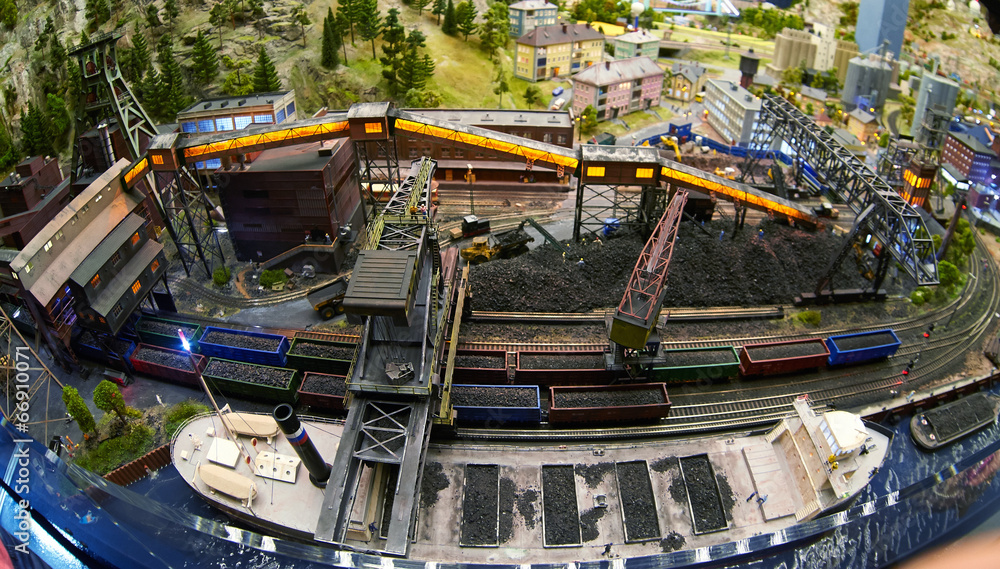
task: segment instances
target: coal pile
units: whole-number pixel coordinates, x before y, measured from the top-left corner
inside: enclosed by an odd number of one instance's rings
[[[542,467],[542,480],[544,543],[549,546],[579,544],[581,540],[581,529],[577,504],[575,481],[572,466],[563,466],[547,465]]]
[[[696,533],[704,533],[723,529],[728,526],[716,480],[712,473],[710,464],[706,455],[699,455],[681,459],[681,468],[684,474],[684,479],[691,504],[694,529]]]
[[[983,394],[975,394],[961,399],[945,408],[932,409],[923,413],[930,425],[938,441],[945,441],[974,426],[996,417],[991,399]]]
[[[650,467],[653,471],[661,473],[666,472],[672,469],[679,469],[679,462],[677,458],[672,456],[667,457],[663,457],[651,463]]]
[[[577,355],[565,354],[533,354],[521,353],[518,357],[518,369],[550,370],[571,369],[604,369],[605,365],[603,354],[581,354]]]
[[[597,522],[603,517],[608,508],[592,508],[583,512],[580,517],[581,530],[583,542],[589,542],[598,539],[599,535],[599,531],[597,527]]]
[[[455,385],[452,389],[451,399],[454,406],[482,407],[499,407],[530,408],[537,407],[539,403],[536,389],[531,388],[503,387],[494,388],[463,385]]]
[[[507,543],[513,536],[516,487],[512,479],[505,477],[500,479],[499,508],[499,543]]]
[[[247,364],[223,360],[212,359],[204,372],[205,376],[219,377],[235,381],[249,383],[278,388],[287,388],[290,384],[296,371],[294,370]]]
[[[597,390],[575,391],[555,390],[554,395],[553,407],[560,408],[594,408],[651,405],[664,403],[661,391],[652,389],[644,390],[611,390],[603,391]]]
[[[201,341],[205,343],[223,345],[238,348],[270,352],[275,352],[279,349],[282,338],[275,338],[245,335],[213,330],[204,335]]]
[[[874,334],[869,334],[861,336],[854,336],[843,338],[838,338],[834,341],[840,352],[858,349],[883,346],[896,343],[896,341],[890,333],[885,332]]]
[[[784,344],[758,346],[750,345],[744,346],[752,361],[761,361],[818,355],[826,352],[825,345],[821,342],[797,342]]]
[[[328,359],[343,360],[353,360],[356,349],[356,346],[345,346],[298,341],[292,350],[288,351],[289,355],[296,355]],[[277,350],[277,346],[273,349]]]
[[[661,552],[666,553],[673,551],[683,549],[685,542],[685,538],[680,534],[672,530],[667,536],[660,541]]]
[[[589,465],[578,464],[575,468],[576,474],[583,477],[588,487],[592,489],[596,488],[601,482],[607,474],[614,471],[614,463],[610,462],[603,462]]]
[[[660,536],[656,506],[649,477],[646,461],[618,462],[616,466],[619,491],[622,503],[626,540],[629,542],[653,539]]]
[[[444,474],[442,465],[438,462],[430,462],[425,465],[421,481],[420,498],[420,506],[425,509],[434,506],[437,502],[439,492],[448,488],[450,484],[446,475]]]
[[[687,220],[681,224],[670,267],[664,307],[741,306],[791,303],[800,292],[812,290],[844,243],[844,238],[828,232],[809,232],[764,220],[759,226],[747,226],[733,238],[732,222],[716,221],[704,224],[709,236]],[[602,240],[603,244],[570,244],[566,257],[553,247],[543,246],[517,258],[491,261],[471,268],[472,306],[474,310],[508,310],[538,312],[578,312],[617,306],[646,241],[637,234],[624,232],[620,237]],[[847,259],[833,282],[837,288],[863,287],[869,283],[860,276],[853,260]],[[763,241],[757,238],[759,228],[765,229]],[[580,258],[584,259],[583,268],[576,265]]]
[[[158,334],[166,336],[177,337],[178,328],[182,330],[186,338],[190,340],[198,330],[198,326],[190,324],[165,322],[154,320],[141,319],[137,331]]]
[[[515,502],[517,510],[525,522],[525,526],[530,530],[534,530],[537,520],[537,510],[535,506],[538,499],[538,493],[536,489],[528,488],[522,492],[516,493]]]
[[[184,354],[155,348],[156,347],[144,346],[135,351],[131,356],[133,359],[149,363],[163,366],[186,371],[194,371],[192,365],[190,357]]]
[[[466,475],[463,502],[460,544],[465,545],[496,545],[498,540],[499,517],[499,489],[498,485],[499,469],[498,465],[476,465],[468,464],[466,468]]]
[[[455,367],[468,368],[493,369],[502,369],[506,367],[506,360],[505,356],[493,355],[482,355],[458,354],[455,358],[454,363]]]
[[[346,379],[342,376],[337,376],[322,374],[309,374],[304,380],[300,388],[302,392],[340,396],[346,395]]]

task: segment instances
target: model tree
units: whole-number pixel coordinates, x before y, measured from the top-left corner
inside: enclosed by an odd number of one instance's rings
[[[443,14],[444,18],[443,24],[441,26],[442,31],[446,34],[451,35],[456,35],[458,32],[458,25],[455,7],[452,0],[447,0],[447,5]]]
[[[306,47],[306,41],[305,26],[311,24],[311,21],[305,9],[304,5],[299,4],[293,7],[291,14],[292,16],[292,21],[299,25],[302,37],[303,47]]]
[[[13,29],[17,23],[18,17],[18,9],[14,0],[0,0],[0,22],[9,29]]]
[[[89,438],[89,433],[95,432],[96,426],[95,421],[91,412],[77,389],[71,386],[63,386],[62,398],[68,412],[74,419],[85,436]]]
[[[465,41],[468,41],[468,36],[477,30],[478,26],[475,22],[478,12],[474,5],[470,2],[461,2],[455,7],[457,30],[463,34]]]
[[[126,405],[119,389],[118,385],[108,380],[102,380],[95,389],[93,395],[93,399],[96,406],[107,413],[114,413],[123,423],[128,421],[129,418],[136,418],[142,415],[139,411]]]
[[[418,15],[422,15],[422,11],[429,5],[431,4],[431,0],[412,0],[412,6],[418,9]]]
[[[540,88],[534,85],[529,85],[526,89],[524,96],[526,101],[529,106],[533,106],[542,100],[543,96]]]
[[[358,0],[340,0],[336,14],[337,20],[342,33],[342,38],[349,31],[351,38],[352,47],[355,41],[354,34],[354,25],[357,20],[357,14],[356,5]],[[346,47],[345,49],[345,60],[346,58]]]
[[[395,8],[391,8],[388,12],[382,28],[382,44],[383,56],[378,59],[382,65],[382,76],[388,81],[390,90],[395,92],[399,87],[398,76],[402,63],[406,39],[406,31],[399,20],[399,11]]]
[[[447,7],[447,2],[444,0],[433,0],[433,5],[431,13],[437,16],[437,25],[441,26],[441,17],[445,14]]]
[[[509,16],[507,5],[502,2],[496,2],[490,8],[485,17],[485,21],[480,27],[480,37],[481,45],[491,60],[498,54],[499,50],[506,45],[509,34]]]
[[[267,54],[264,46],[261,46],[259,53],[257,64],[254,70],[253,83],[253,92],[258,93],[278,91],[281,90],[281,83],[278,77],[276,69],[273,63]]]
[[[160,80],[162,84],[162,113],[161,118],[172,120],[178,112],[182,110],[190,104],[190,100],[185,93],[185,82],[181,68],[174,55],[171,35],[167,34],[161,37],[158,47],[157,56],[157,62],[160,68]]]
[[[218,58],[215,48],[212,48],[207,38],[201,30],[199,30],[192,51],[192,65],[191,70],[194,77],[199,84],[204,85],[210,84],[218,74]]]
[[[428,54],[420,55],[420,48],[425,47],[425,37],[419,30],[412,30],[407,38],[401,68],[399,73],[400,91],[407,94],[412,90],[421,91],[425,86],[427,81],[433,76],[434,68],[434,63]]]
[[[506,72],[502,65],[498,64],[497,66],[497,72],[494,81],[494,93],[499,96],[498,105],[498,109],[502,108],[502,100],[504,93],[509,92],[510,91]]]
[[[375,50],[375,39],[382,33],[382,18],[378,6],[377,0],[356,0],[357,14],[356,22],[359,29],[359,34],[363,40],[370,41],[372,49],[372,56],[374,60],[377,56]]]
[[[162,23],[159,17],[159,11],[155,4],[151,3],[146,7],[146,19],[147,23],[150,28],[155,28],[163,24]]]
[[[47,118],[39,107],[29,101],[27,111],[22,116],[21,124],[22,136],[21,145],[23,150],[28,156],[45,155],[53,155],[51,127]]]
[[[219,2],[214,5],[211,10],[209,16],[209,23],[218,30],[219,38],[219,47],[222,48],[222,36],[223,28],[228,19],[228,12],[223,2]]]
[[[164,0],[164,13],[166,17],[171,28],[174,26],[175,22],[179,15],[180,11],[177,5],[176,0]]]
[[[248,73],[242,71],[251,65],[250,59],[244,59],[234,60],[228,56],[223,56],[223,64],[230,72],[225,79],[222,91],[231,96],[244,96],[254,93],[252,76]]]
[[[151,64],[151,56],[146,38],[138,29],[137,24],[132,36],[133,47],[130,51],[127,59],[127,63],[123,65],[123,70],[128,80],[132,82],[138,82],[144,77]]]
[[[323,37],[321,52],[321,64],[324,68],[331,69],[337,68],[339,56],[338,52],[340,37],[337,31],[337,22],[332,8],[328,8],[328,14],[324,20]]]

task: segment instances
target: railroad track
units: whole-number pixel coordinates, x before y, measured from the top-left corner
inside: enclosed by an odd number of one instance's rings
[[[784,306],[762,306],[753,308],[727,307],[696,309],[665,309],[660,312],[660,318],[676,322],[757,319],[783,318],[785,311]],[[473,311],[467,320],[474,322],[534,322],[555,323],[604,322],[609,314],[613,314],[614,310],[606,309],[579,313],[536,313]]]

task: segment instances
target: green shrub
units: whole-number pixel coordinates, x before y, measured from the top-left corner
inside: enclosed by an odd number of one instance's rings
[[[926,301],[922,288],[918,288],[913,291],[910,296],[910,300],[915,306],[919,306],[923,305]]]
[[[62,394],[62,398],[69,414],[76,420],[79,427],[83,433],[92,433],[96,428],[94,417],[76,388],[69,386],[64,386]]]
[[[228,283],[231,277],[231,271],[228,267],[222,266],[216,268],[213,272],[213,281],[215,285],[219,286],[223,286]]]
[[[137,459],[153,449],[154,431],[150,426],[136,424],[124,435],[106,440],[98,444],[96,448],[84,451],[78,455],[74,461],[77,465],[92,471],[100,475],[104,475],[128,462]]]
[[[284,283],[288,281],[288,278],[282,270],[274,269],[276,270],[266,270],[261,273],[259,280],[260,285],[266,288],[270,288],[277,283]]]
[[[196,415],[209,412],[209,408],[205,405],[190,399],[174,405],[168,409],[164,416],[164,431],[168,438],[172,438],[177,429],[187,420]]]
[[[820,325],[821,319],[821,313],[817,311],[805,311],[796,315],[796,318],[803,323],[810,326],[817,327]]]

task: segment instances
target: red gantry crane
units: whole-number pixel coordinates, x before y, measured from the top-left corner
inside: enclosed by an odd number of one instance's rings
[[[675,241],[688,195],[686,191],[678,190],[658,223],[640,255],[626,288],[623,298],[613,317],[609,338],[616,343],[629,348],[638,349],[644,348],[649,337],[658,320],[659,312],[666,290],[665,286]]]

